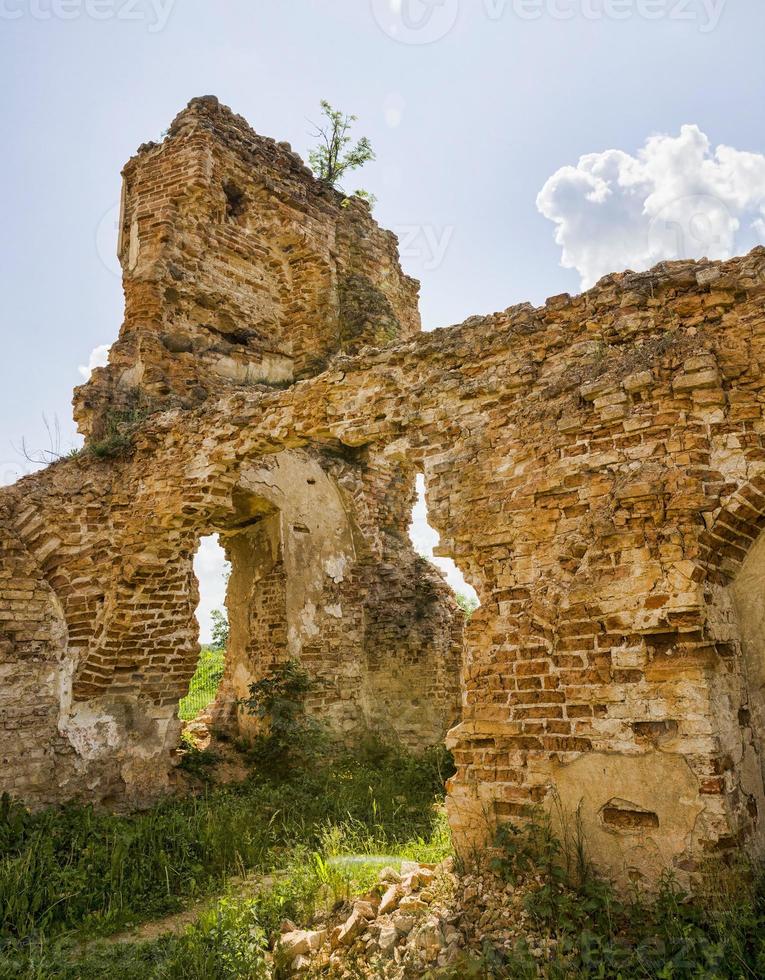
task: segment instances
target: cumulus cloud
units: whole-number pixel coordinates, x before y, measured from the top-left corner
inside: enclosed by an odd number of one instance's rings
[[[537,198],[538,211],[556,224],[555,239],[562,249],[561,265],[579,271],[583,288],[590,288],[602,275],[626,269],[643,271],[663,260],[686,258],[726,259],[765,241],[765,155],[742,151],[723,145],[713,149],[708,137],[695,125],[684,125],[678,136],[659,135],[649,138],[636,156],[614,149],[582,156],[576,166],[565,166],[548,179]]]
[[[78,371],[86,381],[89,379],[93,370],[98,367],[103,367],[107,365],[108,361],[108,356],[111,345],[99,345],[91,351],[88,364],[79,366]]]

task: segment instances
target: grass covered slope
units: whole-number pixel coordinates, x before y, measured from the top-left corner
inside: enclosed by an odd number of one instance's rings
[[[183,721],[191,721],[207,708],[215,699],[225,669],[225,649],[205,646],[201,650],[196,670],[191,679],[187,695],[181,699],[179,706],[179,718]]]
[[[227,876],[254,869],[270,871],[288,864],[296,848],[319,852],[327,840],[348,844],[355,853],[402,853],[429,840],[438,826],[434,803],[443,796],[444,754],[433,752],[421,760],[385,749],[360,758],[339,756],[326,766],[295,771],[285,778],[255,775],[238,787],[213,789],[193,799],[165,801],[144,814],[118,817],[78,806],[32,814],[5,798],[0,807],[0,936],[14,941],[76,929],[105,933],[141,919],[173,911],[191,898],[223,887]]]
[[[289,976],[278,947],[281,926],[322,929],[331,945],[334,928],[355,914],[352,899],[374,887],[381,866],[405,858],[435,864],[451,854],[451,843],[443,809],[444,783],[453,770],[445,749],[434,749],[419,757],[371,739],[357,746],[354,755],[340,750],[301,708],[309,682],[299,665],[292,661],[252,686],[243,707],[262,721],[261,733],[239,749],[251,775],[235,787],[214,787],[210,778],[220,760],[214,751],[188,750],[183,765],[198,794],[182,799],[169,799],[140,815],[113,815],[77,805],[32,814],[6,797],[0,799],[0,980],[256,980]],[[765,976],[765,877],[758,866],[709,866],[692,901],[666,875],[658,896],[617,896],[593,871],[577,819],[564,840],[555,838],[549,816],[539,811],[522,825],[500,826],[493,847],[455,865],[448,900],[439,911],[421,890],[415,919],[382,958],[371,922],[345,950],[330,946],[310,977],[462,980],[466,978],[586,978],[590,980],[756,980]],[[157,924],[146,941],[108,940],[116,931],[193,906],[182,934],[161,935],[167,923]],[[453,962],[423,960],[420,929],[443,935],[460,931]]]

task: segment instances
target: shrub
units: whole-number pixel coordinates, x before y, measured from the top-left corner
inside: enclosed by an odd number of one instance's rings
[[[250,746],[251,757],[259,767],[272,774],[287,771],[288,767],[299,765],[316,756],[325,739],[323,730],[319,723],[305,714],[305,700],[314,683],[297,660],[291,659],[249,687],[250,697],[241,701],[243,708],[262,722],[264,731],[255,737]]]

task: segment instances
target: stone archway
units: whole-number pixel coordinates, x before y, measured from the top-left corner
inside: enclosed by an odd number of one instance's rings
[[[324,720],[338,731],[358,724],[358,704],[354,705],[354,688],[359,686],[359,666],[351,652],[362,644],[361,624],[353,591],[353,571],[356,560],[354,529],[338,486],[316,457],[297,449],[268,457],[243,466],[232,494],[233,514],[217,527],[232,570],[227,595],[230,635],[227,663],[216,710],[217,717],[237,726],[244,735],[250,731],[253,723],[233,706],[248,693],[251,684],[288,659],[298,659],[318,684],[307,708],[325,716]]]
[[[50,491],[47,473],[32,479],[7,523],[18,528],[20,547],[28,547],[32,577],[55,601],[64,633],[62,655],[50,665],[52,690],[67,693],[57,708],[56,729],[44,735],[35,720],[36,739],[50,752],[58,776],[45,784],[49,801],[79,796],[120,805],[141,805],[168,789],[168,775],[179,735],[178,707],[200,658],[195,612],[200,594],[192,563],[202,537],[218,533],[234,567],[230,600],[233,639],[218,707],[229,724],[239,723],[234,706],[251,684],[281,660],[297,658],[315,682],[306,706],[340,739],[352,740],[370,728],[423,747],[442,740],[458,703],[459,677],[454,631],[459,615],[440,576],[427,566],[414,581],[417,558],[406,535],[409,470],[380,457],[330,441],[264,453],[260,445],[238,453],[205,439],[205,445],[181,458],[173,451],[165,464],[158,463],[153,446],[108,464],[74,461],[58,471],[65,477],[48,498],[52,519],[38,522],[34,494]],[[406,683],[380,685],[369,651],[380,649],[379,611],[394,608],[405,628],[388,649],[390,658],[416,648],[421,671],[438,679],[439,704],[436,711],[417,711],[420,693]],[[32,774],[24,785],[17,782],[20,765],[1,782],[32,802],[38,797]],[[144,467],[150,458],[157,467],[157,479],[146,479]],[[85,511],[97,485],[98,506]],[[417,608],[420,591],[430,596],[425,607]],[[8,687],[11,699],[19,694],[16,680]]]
[[[736,647],[739,654],[739,665],[730,685],[730,703],[735,715],[736,738],[731,740],[730,754],[752,829],[754,847],[761,852],[765,846],[765,531],[754,542],[729,588],[735,615],[732,625],[738,636]]]

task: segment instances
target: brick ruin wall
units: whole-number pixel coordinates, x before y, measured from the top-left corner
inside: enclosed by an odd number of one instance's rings
[[[196,99],[173,122],[162,144],[144,144],[123,170],[118,251],[124,274],[125,320],[106,367],[75,393],[75,416],[83,433],[102,435],[106,418],[115,411],[144,412],[163,407],[193,408],[219,396],[226,387],[263,383],[281,385],[321,372],[331,355],[409,338],[420,330],[417,282],[400,272],[396,236],[377,227],[362,199],[345,197],[315,179],[288,144],[257,136],[246,122],[210,98]]]
[[[322,370],[331,356],[414,336],[419,330],[418,284],[401,273],[395,236],[378,228],[365,204],[318,183],[288,146],[260,137],[212,97],[195,100],[175,120],[162,144],[144,145],[124,169],[119,255],[124,271],[125,319],[106,366],[75,392],[75,413],[88,451],[2,492],[1,720],[7,731],[0,787],[36,804],[78,797],[120,805],[142,804],[166,790],[179,735],[177,709],[198,661],[197,584],[192,565],[201,537],[217,533],[233,565],[227,602],[232,629],[224,677],[214,711],[217,726],[248,733],[254,722],[236,706],[253,682],[289,658],[299,659],[315,680],[308,705],[340,738],[352,739],[371,729],[415,747],[439,743],[459,717],[462,617],[441,575],[414,551],[408,536],[417,473],[411,460],[388,458],[379,446],[349,446],[334,438],[300,439],[251,452],[220,443],[215,406],[225,394],[278,392]],[[163,419],[178,460],[194,428],[206,447],[189,455],[190,470],[180,479],[164,459],[119,453],[128,433]],[[235,413],[226,422],[247,429],[250,420]]]
[[[86,455],[57,464],[0,492],[0,716],[5,732],[1,787],[35,803],[80,797],[120,803],[141,801],[164,787],[177,734],[175,711],[198,652],[192,557],[201,535],[217,530],[235,564],[229,598],[233,638],[222,697],[236,723],[236,697],[266,663],[297,654],[318,680],[313,709],[344,734],[395,725],[411,745],[437,740],[451,720],[461,658],[461,714],[448,736],[459,771],[449,784],[449,817],[460,849],[485,840],[492,825],[545,803],[560,813],[579,809],[591,855],[617,878],[655,880],[664,866],[689,877],[707,856],[739,846],[763,850],[765,701],[765,249],[726,263],[669,262],[647,273],[611,275],[580,297],[556,296],[538,310],[527,304],[430,334],[417,333],[416,286],[399,273],[392,237],[378,230],[360,202],[346,208],[312,181],[286,149],[262,139],[209,99],[181,113],[162,146],[145,148],[127,168],[122,247],[128,315],[110,362],[77,396],[78,419],[91,440],[102,437],[114,412],[145,411],[128,454],[105,461]],[[412,550],[406,537],[416,471],[424,471],[431,524],[482,600],[463,636],[444,582]],[[143,205],[140,188],[150,173],[171,190],[168,204]],[[273,263],[275,239],[324,259]],[[264,375],[266,354],[292,360],[292,379]],[[353,332],[342,327],[349,281],[356,284]],[[226,211],[227,159],[242,207]],[[224,290],[227,262],[236,288]],[[172,173],[160,180],[165,153]]]

